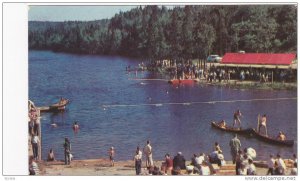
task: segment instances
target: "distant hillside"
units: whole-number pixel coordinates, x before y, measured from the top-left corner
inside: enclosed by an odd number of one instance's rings
[[[58,51],[89,54],[116,55],[135,57],[146,59],[185,59],[204,58],[211,54],[218,54],[222,56],[225,52],[234,52],[241,50],[248,52],[296,52],[297,48],[297,7],[290,5],[282,5],[228,6],[215,5],[213,6],[194,6],[176,7],[172,9],[167,9],[166,7],[148,6],[135,8],[127,12],[120,12],[110,19],[94,21],[41,22],[37,21],[29,21],[29,49],[44,49]]]

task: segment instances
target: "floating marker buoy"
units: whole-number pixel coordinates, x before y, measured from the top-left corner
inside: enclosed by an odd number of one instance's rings
[[[53,127],[57,127],[57,124],[56,123],[52,123],[51,126]]]

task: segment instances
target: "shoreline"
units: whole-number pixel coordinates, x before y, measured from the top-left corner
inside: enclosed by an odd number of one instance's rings
[[[61,160],[59,161],[48,162],[44,161],[39,161],[40,171],[40,176],[63,176],[61,175],[70,176],[135,176],[135,169],[133,160],[121,161],[116,161],[114,167],[110,167],[110,162],[108,158],[100,158],[98,159],[93,159],[73,160],[70,165],[64,165],[64,161]],[[217,176],[235,176],[235,165],[231,161],[227,161],[225,166],[218,167],[215,163],[213,166],[217,172]],[[268,169],[266,163],[262,161],[257,161],[256,164],[257,176],[266,176],[267,171]],[[145,166],[145,159],[142,162],[142,175],[148,175],[147,170]],[[154,161],[154,165],[160,167],[163,161]],[[290,166],[287,170],[287,176],[290,172]],[[186,161],[186,165],[190,165],[190,161]],[[188,175],[185,171],[183,175]],[[201,176],[200,174],[196,176]]]
[[[202,83],[208,85],[223,87],[226,87],[238,89],[244,89],[263,90],[280,90],[297,91],[297,83],[281,83],[277,82],[271,83],[263,83],[252,81],[246,81],[230,80],[228,83],[224,82],[215,82],[209,83],[204,80],[199,83]]]
[[[116,161],[114,167],[110,167],[110,162],[108,158],[106,159],[101,158],[99,159],[91,159],[77,160],[73,160],[70,165],[64,165],[64,161],[57,161],[51,162],[41,161],[39,162],[41,173],[40,171],[40,175],[47,176],[59,176],[63,175],[70,176],[77,176],[81,175],[86,176],[92,175],[111,176],[135,176],[135,172],[134,161],[129,160],[125,161]],[[224,170],[217,172],[217,175],[235,175],[235,170],[232,169],[233,164],[228,164]],[[142,171],[141,175],[148,175],[147,170],[145,166],[145,160],[143,160],[142,165]],[[267,168],[256,168],[259,170],[258,174],[263,175],[267,172]],[[160,167],[163,161],[154,161],[154,165]],[[213,164],[213,165],[216,170],[220,170],[217,165]],[[187,165],[191,162],[190,161],[186,161]],[[188,175],[187,173],[182,175]]]

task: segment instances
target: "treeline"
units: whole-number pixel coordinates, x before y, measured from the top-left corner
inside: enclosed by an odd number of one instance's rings
[[[163,6],[150,6],[138,7],[126,12],[120,12],[110,19],[94,21],[38,22],[33,21],[29,23],[29,49],[44,49],[67,52],[91,54],[112,55],[117,55],[154,60],[170,59],[175,60],[186,59],[204,58],[211,54],[217,54],[222,55],[228,52],[235,52],[242,50],[249,52],[296,52],[297,48],[297,8],[292,5],[215,5],[208,6],[199,5],[195,6],[182,6],[169,9]]]

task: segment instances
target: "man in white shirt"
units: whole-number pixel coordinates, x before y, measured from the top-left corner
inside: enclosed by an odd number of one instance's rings
[[[267,163],[268,163],[268,171],[266,175],[270,175],[269,174],[273,175],[274,173],[274,166],[275,160],[272,154],[271,153],[270,158]]]
[[[146,167],[149,168],[153,166],[152,152],[152,148],[150,144],[150,142],[148,139],[146,146],[145,146],[143,151],[144,151],[145,156],[146,154]]]
[[[140,175],[141,174],[142,160],[142,152],[141,152],[139,147],[137,147],[136,153],[134,157],[135,164],[136,174],[136,175]]]
[[[281,154],[277,154],[277,157],[279,169],[283,170],[282,171],[283,176],[284,175],[286,170],[286,166],[283,160],[280,155]]]
[[[201,153],[199,157],[195,157],[197,158],[195,159],[197,164],[200,165],[202,164],[205,159],[205,154],[203,153]]]

